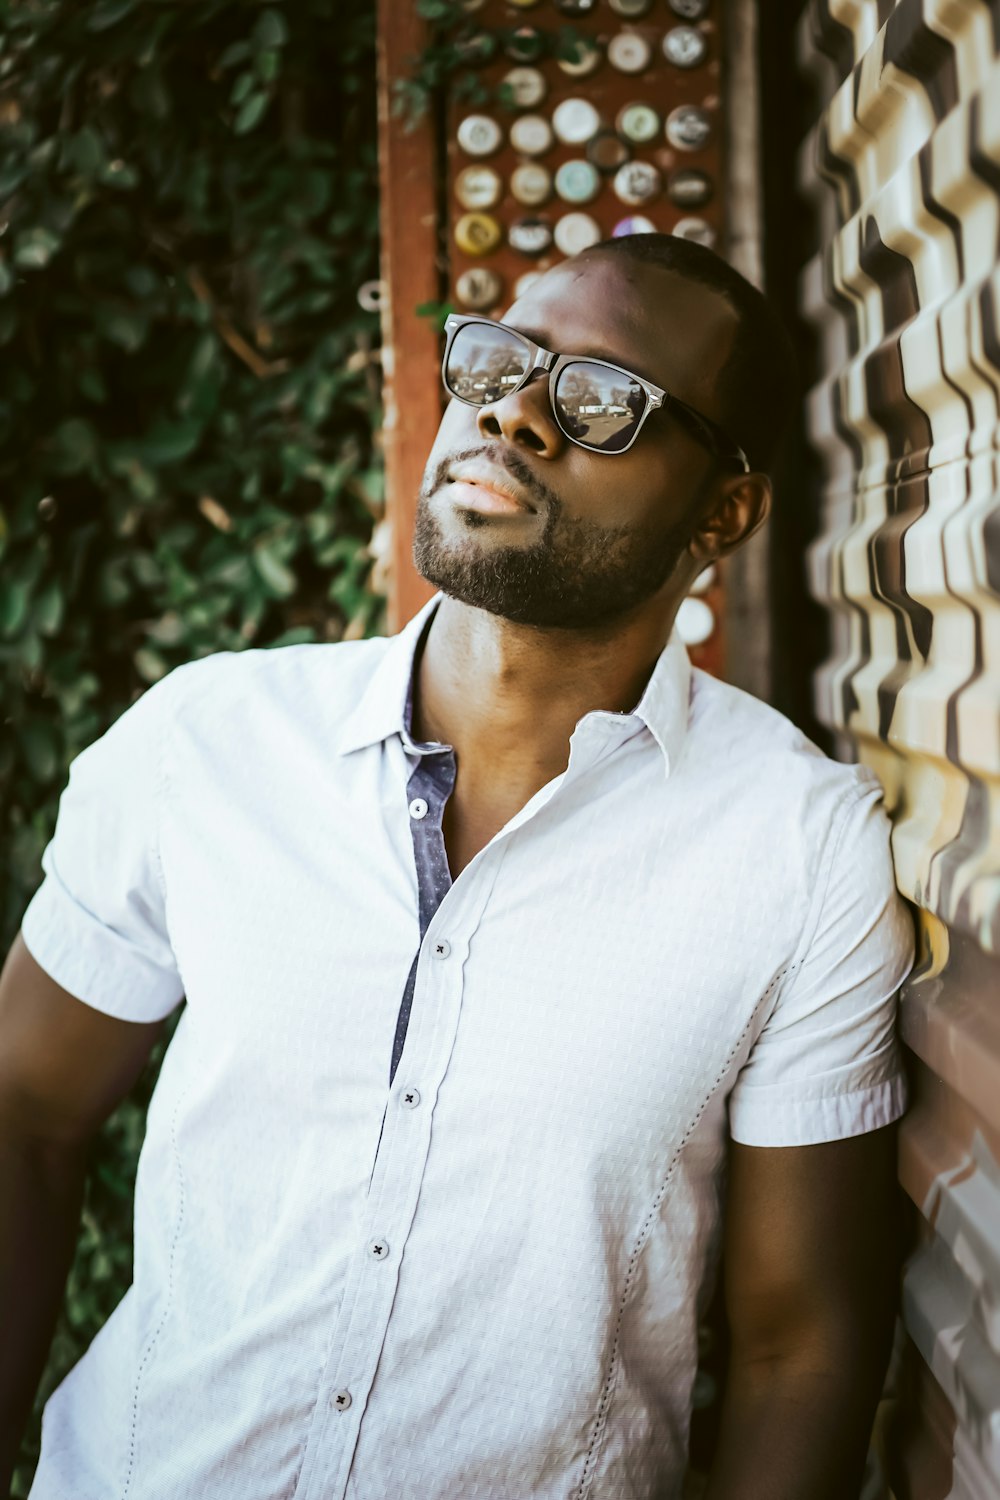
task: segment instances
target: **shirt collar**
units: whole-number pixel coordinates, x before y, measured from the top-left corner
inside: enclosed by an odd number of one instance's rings
[[[401,734],[408,743],[407,708],[416,650],[422,635],[443,596],[439,590],[406,624],[390,641],[362,695],[345,722],[337,747],[339,753],[344,754],[381,742],[395,734]]]
[[[439,590],[391,640],[358,703],[345,722],[337,748],[342,755],[381,742],[398,733],[410,748],[408,712],[415,654],[422,637],[443,596]],[[667,776],[675,766],[685,738],[688,722],[691,684],[691,668],[688,654],[675,624],[636,708],[629,715],[596,711],[579,722],[593,721],[596,728],[622,739],[619,725],[637,728],[636,719],[649,730],[663,754]]]

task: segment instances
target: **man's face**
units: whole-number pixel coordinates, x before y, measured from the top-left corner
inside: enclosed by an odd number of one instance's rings
[[[547,375],[538,373],[523,389],[483,408],[451,400],[430,453],[419,498],[414,539],[414,562],[421,575],[448,595],[516,622],[546,627],[581,628],[611,623],[670,590],[670,581],[698,519],[704,515],[720,477],[713,457],[663,410],[651,413],[632,448],[619,455],[592,453],[569,441],[556,424],[549,401]],[[737,316],[722,296],[673,272],[597,252],[550,270],[502,319],[552,352],[601,356],[661,386],[718,421],[717,374],[728,358]],[[509,485],[535,509],[490,510],[488,488],[491,477]],[[461,482],[470,474],[480,477],[481,486]]]

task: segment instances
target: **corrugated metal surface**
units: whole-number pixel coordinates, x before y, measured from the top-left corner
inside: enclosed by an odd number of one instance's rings
[[[821,373],[808,398],[808,428],[823,463],[823,527],[809,560],[811,590],[831,613],[834,645],[814,684],[817,716],[834,731],[841,754],[870,762],[887,786],[899,886],[920,910],[923,953],[904,995],[901,1024],[913,1065],[914,1104],[901,1134],[901,1181],[920,1213],[919,1243],[907,1263],[897,1407],[888,1428],[889,1473],[896,1500],[1000,1500],[1000,477],[1000,3],[957,0],[812,0],[799,24],[799,62],[819,83],[822,110],[802,149],[800,181],[815,210],[819,249],[802,276],[801,306],[817,332]]]

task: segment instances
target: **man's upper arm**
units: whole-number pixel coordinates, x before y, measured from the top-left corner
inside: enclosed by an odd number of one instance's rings
[[[162,1021],[137,1023],[119,1020],[85,1004],[66,991],[38,965],[18,933],[0,975],[0,1134],[56,1148],[76,1148],[90,1137],[134,1083],[162,1026]]]
[[[734,1361],[791,1359],[809,1369],[826,1368],[831,1360],[850,1362],[852,1379],[879,1387],[894,1319],[899,1235],[895,1124],[845,1139],[806,1146],[754,1147],[731,1141],[725,1234],[724,1268],[726,1301]]]

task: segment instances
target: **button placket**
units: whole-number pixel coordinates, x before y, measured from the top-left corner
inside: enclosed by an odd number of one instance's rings
[[[387,1111],[359,1237],[364,1248],[352,1258],[333,1335],[323,1384],[335,1393],[345,1389],[353,1398],[349,1415],[330,1400],[318,1404],[306,1446],[299,1500],[343,1500],[362,1417],[384,1344],[396,1292],[399,1268],[413,1221],[430,1149],[433,1101],[452,1057],[462,1006],[464,961],[509,847],[506,838],[482,852],[472,878],[456,891],[454,884],[445,893],[427,931],[418,962],[411,1024],[407,1032],[405,1066],[411,1077],[420,1076],[427,1109],[414,1109],[421,1092],[414,1087],[395,1085],[401,1108]],[[439,943],[447,945],[450,962],[430,962],[431,949]],[[367,1247],[382,1234],[390,1253],[376,1258]],[[451,938],[435,936],[435,924],[443,917]],[[416,1096],[412,1104],[405,1097],[411,1092]]]

